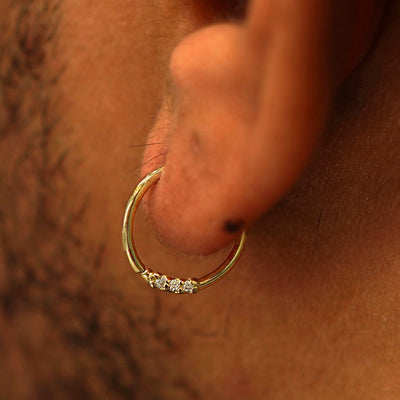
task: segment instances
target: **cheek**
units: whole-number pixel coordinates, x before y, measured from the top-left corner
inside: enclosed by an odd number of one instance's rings
[[[109,169],[112,162],[124,165],[124,171],[118,171],[119,175],[136,167],[143,149],[133,149],[129,146],[144,143],[162,99],[163,87],[170,54],[174,45],[180,38],[185,27],[179,21],[184,19],[179,10],[172,15],[172,7],[167,8],[166,1],[149,2],[142,0],[131,1],[120,0],[110,3],[97,4],[72,0],[63,5],[63,19],[60,48],[66,68],[60,85],[63,98],[63,123],[66,129],[77,142],[81,143],[82,158],[88,160],[94,157],[105,161],[100,164]]]
[[[60,57],[65,65],[65,70],[57,87],[62,115],[58,128],[62,134],[59,139],[67,149],[72,149],[68,154],[66,172],[71,180],[71,193],[90,193],[90,206],[88,212],[88,222],[82,229],[81,235],[88,238],[97,236],[109,229],[110,254],[117,255],[121,253],[119,238],[121,211],[138,177],[145,143],[162,100],[164,81],[172,48],[182,35],[184,27],[174,21],[183,17],[178,14],[171,18],[171,10],[160,1],[149,2],[142,0],[133,1],[121,0],[99,3],[72,0],[63,4],[63,17],[60,33]]]

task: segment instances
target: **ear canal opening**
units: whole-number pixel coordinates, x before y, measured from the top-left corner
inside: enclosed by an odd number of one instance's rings
[[[239,21],[244,20],[247,11],[248,5],[248,0],[221,0],[217,1],[213,0],[193,0],[192,2],[195,14],[201,18],[205,18],[209,22],[228,22]]]

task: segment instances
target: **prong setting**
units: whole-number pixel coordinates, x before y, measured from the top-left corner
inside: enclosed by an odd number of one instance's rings
[[[149,270],[146,270],[142,275],[152,288],[156,288],[163,291],[168,291],[172,293],[179,294],[192,294],[196,293],[199,289],[199,282],[194,279],[187,279],[171,278]]]

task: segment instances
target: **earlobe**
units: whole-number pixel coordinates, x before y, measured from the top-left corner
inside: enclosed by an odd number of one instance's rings
[[[144,175],[165,161],[163,176],[147,200],[149,215],[163,239],[179,250],[190,253],[209,253],[229,244],[242,229],[268,210],[291,186],[304,168],[325,122],[335,81],[328,63],[331,51],[328,26],[333,23],[331,11],[318,0],[302,2],[286,0],[277,7],[265,7],[265,0],[254,0],[248,17],[243,24],[218,24],[198,30],[187,37],[178,45],[171,57],[171,74],[174,90],[173,110],[164,105],[156,124],[157,142],[162,143],[164,159],[153,158],[160,149],[151,145],[145,153]]]

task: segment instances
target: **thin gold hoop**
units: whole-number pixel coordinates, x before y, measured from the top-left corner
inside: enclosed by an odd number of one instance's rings
[[[179,294],[191,294],[208,287],[219,280],[233,268],[238,261],[242,253],[245,246],[247,236],[246,231],[243,231],[239,242],[235,244],[231,251],[223,263],[210,273],[200,278],[194,278],[184,279],[167,277],[169,276],[151,270],[146,267],[139,256],[135,245],[133,231],[133,225],[137,210],[142,199],[151,186],[159,180],[163,170],[163,166],[148,175],[139,183],[129,200],[126,207],[123,223],[122,236],[123,246],[130,264],[135,272],[139,273],[153,288],[157,288],[161,290]]]

